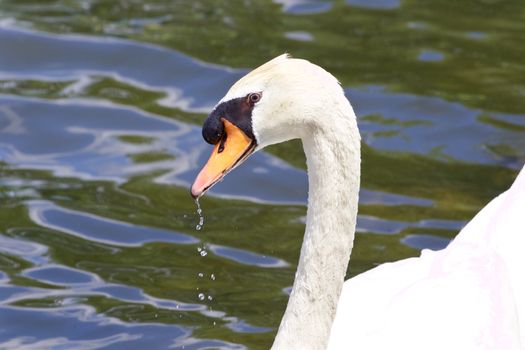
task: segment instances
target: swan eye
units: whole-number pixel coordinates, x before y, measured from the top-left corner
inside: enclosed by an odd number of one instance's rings
[[[248,95],[248,100],[251,104],[255,104],[255,103],[259,102],[262,96],[262,94],[260,93],[252,93]]]

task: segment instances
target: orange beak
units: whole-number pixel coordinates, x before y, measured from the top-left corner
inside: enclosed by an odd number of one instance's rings
[[[223,178],[226,174],[244,161],[254,150],[256,146],[255,141],[250,139],[242,130],[224,118],[220,118],[224,125],[225,135],[221,141],[215,146],[209,159],[196,178],[191,188],[191,195],[195,198],[202,196],[206,191]]]

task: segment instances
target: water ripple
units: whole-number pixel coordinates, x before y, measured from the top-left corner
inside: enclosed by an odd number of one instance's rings
[[[39,257],[38,261],[42,261],[41,257],[47,253],[48,249],[46,246],[37,243],[19,239],[17,239],[0,235],[0,252],[2,252],[13,255],[23,258],[30,258],[32,261],[35,257]]]
[[[200,241],[196,238],[185,234],[127,223],[94,215],[63,208],[47,201],[27,201],[31,219],[40,226],[63,232],[91,241],[120,246],[140,246],[149,242],[169,242],[179,244],[194,244]]]
[[[525,139],[523,131],[525,126],[525,115],[498,113],[488,113],[495,120],[491,123],[480,123],[476,121],[487,111],[467,107],[459,103],[447,101],[439,98],[387,92],[380,87],[369,87],[365,89],[346,89],[347,96],[353,103],[356,113],[360,118],[360,128],[363,138],[368,145],[390,152],[395,151],[416,153],[444,160],[456,160],[487,164],[497,164],[521,169],[523,159],[519,157],[500,156],[491,149],[490,144],[504,145],[519,155],[525,147]],[[508,123],[508,128],[497,126]]]
[[[48,284],[65,285],[69,286],[73,285],[82,284],[99,283],[100,279],[94,274],[60,265],[52,264],[51,265],[41,266],[24,270],[23,275],[27,277],[41,281]]]
[[[174,344],[184,345],[188,344],[189,348],[198,349],[205,348],[211,344],[230,349],[240,349],[234,344],[213,340],[201,340],[190,337],[190,331],[180,326],[155,323],[127,323],[114,318],[98,314],[94,308],[86,306],[72,306],[48,309],[8,307],[2,306],[0,310],[3,316],[0,320],[0,326],[3,330],[2,339],[9,339],[0,343],[1,349],[9,346],[12,350],[21,346],[25,349],[58,348],[93,349],[103,347],[107,349],[144,349],[153,344],[159,349],[168,348]]]
[[[221,89],[216,88],[230,85],[242,75],[242,70],[234,71],[228,68],[201,62],[178,52],[153,45],[126,40],[76,35],[53,35],[34,31],[11,28],[4,25],[0,30],[0,47],[9,47],[0,58],[0,80],[12,77],[19,79],[51,80],[70,79],[80,80],[88,76],[106,76],[151,90],[159,89],[166,92],[165,105],[192,111],[208,111],[220,97]],[[187,81],[202,82],[198,84],[188,84]],[[62,62],[58,66],[55,62]]]
[[[257,254],[252,252],[241,249],[209,244],[208,246],[211,251],[215,254],[222,257],[229,259],[242,264],[268,268],[277,268],[288,267],[289,265],[286,261],[270,256]]]
[[[410,234],[403,238],[401,242],[406,245],[419,250],[423,249],[440,250],[446,248],[450,242],[450,239],[428,234]]]

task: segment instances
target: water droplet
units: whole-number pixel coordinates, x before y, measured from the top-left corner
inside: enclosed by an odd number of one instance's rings
[[[209,297],[207,297],[209,301],[212,301],[213,299],[214,298],[210,295],[207,296]]]
[[[202,257],[206,256],[208,253],[205,247],[198,247],[197,250]]]
[[[201,271],[199,274],[198,272],[198,276],[202,278],[204,275]]]
[[[216,278],[214,274],[213,273],[210,275],[210,279],[214,281]]]
[[[204,293],[199,293],[198,296],[199,300],[203,301],[205,300],[205,296]]]
[[[202,212],[202,211],[199,200],[195,198],[195,202],[197,206],[197,213],[199,216],[199,221],[195,228],[197,231],[201,230],[204,224],[204,218]]]

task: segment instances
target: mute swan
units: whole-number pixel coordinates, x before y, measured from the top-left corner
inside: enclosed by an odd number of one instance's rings
[[[269,145],[297,138],[301,138],[307,159],[309,190],[306,228],[293,288],[272,349],[441,349],[522,349],[525,339],[525,246],[525,169],[511,188],[488,204],[460,233],[446,249],[439,251],[423,251],[421,256],[381,265],[343,283],[354,240],[360,178],[360,138],[355,115],[337,80],[322,68],[307,61],[281,55],[251,72],[235,83],[205,121],[202,131],[204,139],[215,146],[211,156],[191,187],[192,197],[197,198],[257,150]]]

